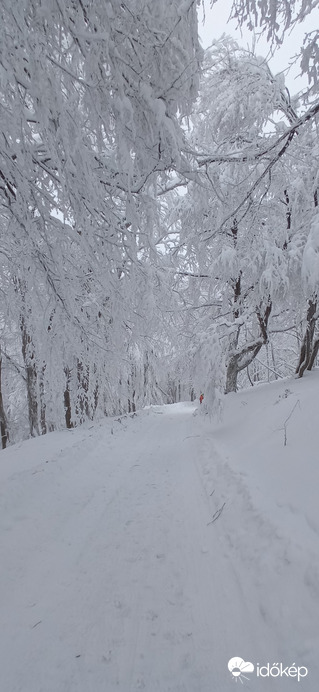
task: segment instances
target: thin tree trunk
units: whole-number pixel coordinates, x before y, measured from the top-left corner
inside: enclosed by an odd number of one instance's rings
[[[88,394],[89,382],[89,377],[88,366],[83,365],[83,363],[78,360],[77,363],[77,371],[78,393],[77,399],[78,403],[76,407],[76,412],[79,416],[80,413],[80,423],[83,423],[85,421],[85,417],[89,418]]]
[[[4,408],[2,390],[2,358],[0,358],[0,425],[1,439],[2,449],[5,449],[9,440],[9,434],[7,420]]]
[[[27,398],[28,412],[30,436],[33,437],[39,435],[38,407],[37,374],[35,352],[35,348],[30,334],[28,318],[31,313],[30,307],[27,306],[26,297],[27,288],[24,281],[14,278],[15,291],[20,295],[21,301],[20,324],[21,336],[22,344],[21,344],[23,360],[25,369],[25,378],[27,393]]]
[[[271,342],[271,351],[273,367],[273,371],[275,375],[275,379],[277,380],[278,379],[277,368],[275,360],[275,358],[273,345]]]
[[[34,348],[31,337],[28,332],[23,314],[20,320],[20,325],[22,337],[22,353],[25,366],[27,394],[28,412],[30,436],[33,437],[39,435],[38,410],[37,383],[37,373]]]
[[[238,327],[231,335],[229,346],[230,358],[229,357],[226,373],[226,382],[225,393],[236,392],[237,390],[237,380],[239,372],[238,367],[238,359],[236,353],[235,354],[238,344],[240,331],[240,327]],[[242,272],[240,271],[236,279],[234,279],[232,283],[233,287],[233,318],[234,320],[238,319],[240,312],[241,286],[241,282]],[[238,224],[236,219],[234,219],[231,229],[234,247],[236,250],[238,237]]]
[[[67,429],[72,429],[74,426],[72,419],[71,405],[70,392],[69,386],[70,384],[70,378],[71,376],[69,368],[65,368],[64,373],[65,371],[66,379],[66,387],[64,393],[64,401],[65,417],[66,425]]]
[[[39,385],[40,407],[40,424],[42,436],[47,433],[46,414],[45,392],[44,389],[44,377],[46,366],[45,363],[41,369]]]

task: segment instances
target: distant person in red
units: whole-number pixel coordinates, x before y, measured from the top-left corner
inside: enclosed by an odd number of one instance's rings
[[[200,397],[199,398],[200,404],[202,404],[204,398],[204,394],[201,393]]]

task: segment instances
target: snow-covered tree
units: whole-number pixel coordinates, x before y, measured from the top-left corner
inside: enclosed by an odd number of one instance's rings
[[[296,329],[299,308],[299,319],[305,303],[302,285],[302,253],[306,243],[304,265],[309,244],[314,248],[311,233],[317,170],[316,155],[310,153],[314,135],[312,118],[305,121],[296,138],[280,137],[298,123],[297,102],[293,103],[281,77],[274,77],[264,60],[242,49],[231,39],[224,38],[214,45],[207,57],[197,106],[193,115],[189,149],[199,162],[198,173],[187,186],[187,194],[181,198],[175,220],[179,229],[180,288],[188,310],[198,354],[201,349],[208,368],[207,335],[211,333],[211,348],[215,348],[216,371],[225,366],[225,392],[236,391],[239,373],[248,369],[264,345],[268,348],[271,335]]]
[[[232,0],[230,4],[231,16],[237,20],[240,26],[245,25],[251,30],[257,30],[265,34],[269,42],[275,47],[282,45],[285,39],[286,34],[296,26],[301,24],[307,16],[311,15],[314,19],[318,19],[315,13],[318,8],[318,0],[274,0]],[[305,33],[303,43],[300,47],[296,46],[300,60],[301,72],[307,75],[313,91],[318,91],[319,61],[319,53],[318,44],[319,32],[314,21],[315,28],[311,31]],[[211,0],[212,6],[220,0]]]
[[[136,292],[140,309],[147,292],[140,260],[142,249],[153,244],[148,211],[156,182],[167,175],[167,171],[179,165],[184,134],[179,120],[189,114],[198,89],[198,69],[201,56],[197,31],[196,2],[136,0],[120,3],[115,0],[61,0],[24,0],[18,3],[0,0],[0,151],[1,247],[5,257],[1,288],[9,286],[11,299],[3,313],[3,349],[8,359],[21,352],[14,361],[21,372],[27,403],[30,435],[45,431],[65,419],[68,426],[93,415],[99,407],[106,413],[118,408],[118,383],[130,380],[132,354],[146,351],[138,324],[146,310],[136,310]]]

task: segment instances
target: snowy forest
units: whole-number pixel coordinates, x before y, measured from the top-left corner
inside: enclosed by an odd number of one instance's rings
[[[225,395],[242,387],[294,375],[301,377],[315,365],[319,348],[319,149],[318,145],[319,81],[318,29],[306,34],[294,57],[309,86],[297,95],[288,93],[284,73],[273,75],[265,58],[245,48],[225,34],[204,51],[199,36],[198,8],[212,4],[212,13],[223,0],[18,0],[0,0],[0,181],[1,275],[0,416],[2,449],[10,443],[101,417],[131,412],[151,403],[169,403],[197,397],[204,390],[206,410],[214,411]],[[288,32],[310,15],[317,19],[319,0],[236,0],[228,6],[239,25],[264,33],[273,51],[282,45]]]

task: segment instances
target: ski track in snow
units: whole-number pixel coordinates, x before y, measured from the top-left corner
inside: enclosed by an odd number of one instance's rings
[[[214,450],[212,438],[204,423],[193,415],[193,405],[156,408],[113,424],[114,435],[108,426],[95,426],[93,434],[74,433],[72,446],[9,474],[0,495],[3,523],[0,560],[7,568],[0,573],[1,609],[1,692],[192,692],[224,692],[241,689],[277,692],[294,687],[311,692],[317,688],[313,674],[299,684],[295,680],[249,679],[237,688],[226,664],[235,655],[250,661],[293,664],[298,654],[302,658],[296,665],[305,665],[309,645],[316,637],[317,619],[311,607],[311,592],[314,588],[318,598],[318,582],[301,562],[291,582],[291,565],[296,555],[286,539],[254,507],[242,477],[234,472]],[[296,602],[294,588],[308,575],[309,601]],[[297,630],[301,609],[309,610],[302,616],[299,634],[291,641],[291,632]],[[225,502],[220,518],[212,519]]]

